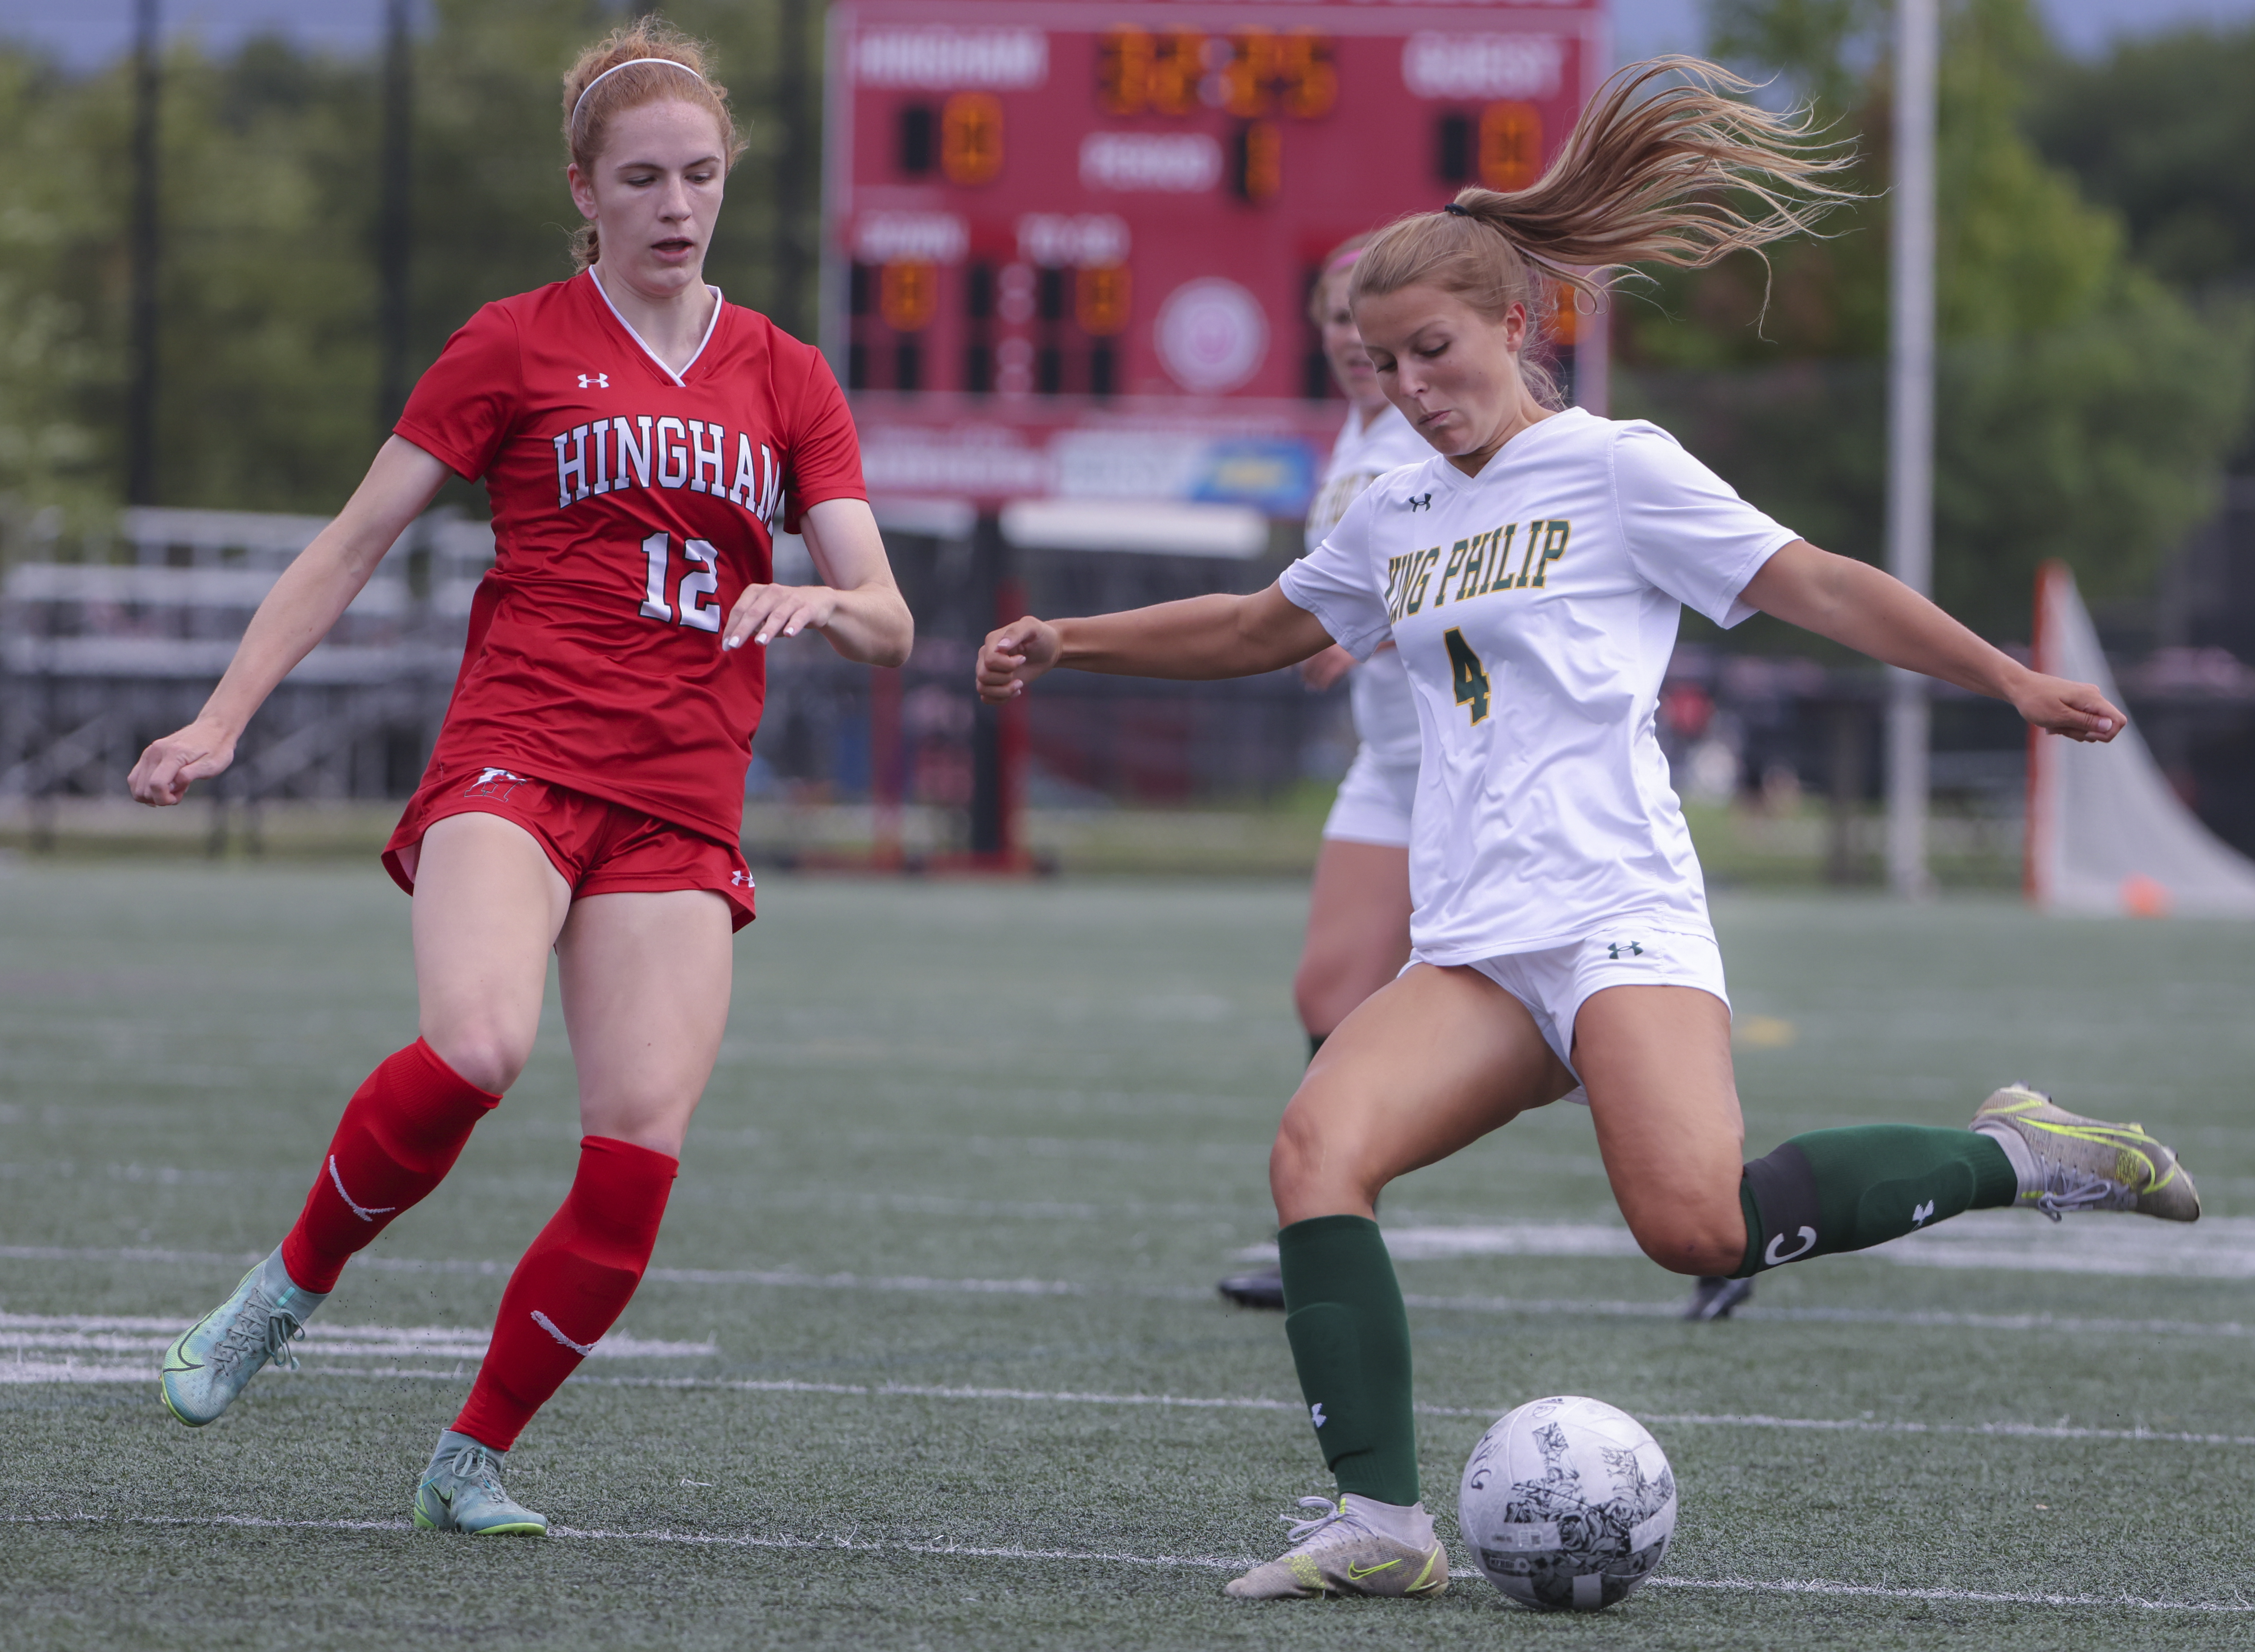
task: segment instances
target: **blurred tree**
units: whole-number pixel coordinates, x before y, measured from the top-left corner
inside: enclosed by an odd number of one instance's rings
[[[2219,464],[2245,422],[2255,334],[2243,310],[2194,306],[2129,259],[2121,221],[2038,155],[2021,127],[2029,88],[2051,60],[2027,0],[1961,0],[1948,8],[1941,82],[1939,333],[1935,522],[1936,597],[1990,636],[2025,635],[2034,564],[2063,556],[2096,598],[2140,594],[2185,531],[2212,507]],[[1709,11],[1715,51],[1812,103],[1819,120],[1860,148],[1855,182],[1870,198],[1835,215],[1828,239],[1781,248],[1768,270],[1753,257],[1655,281],[1649,303],[1622,303],[1622,411],[1658,417],[1755,501],[1827,547],[1876,560],[1883,531],[1888,98],[1885,50],[1892,9],[1873,0],[1715,0]]]
[[[376,382],[375,271],[368,243],[376,202],[377,88],[370,66],[309,58],[270,38],[251,40],[232,59],[214,62],[183,46],[169,54],[162,132],[165,214],[157,497],[163,503],[254,510],[334,510],[366,464]]]
[[[2027,124],[2039,148],[2054,164],[2073,170],[2086,194],[2112,208],[2127,225],[2134,256],[2164,278],[2184,286],[2255,288],[2255,175],[2247,160],[2255,151],[2255,25],[2228,30],[2188,29],[2119,43],[2097,62],[2053,60],[2036,74]]]
[[[118,382],[123,313],[123,202],[101,157],[123,151],[125,111],[113,83],[106,97],[61,83],[34,58],[7,53],[0,60],[0,495],[15,516],[44,513],[40,532],[51,532],[63,517],[84,526],[112,503],[123,488],[103,429],[102,390]]]
[[[267,37],[215,60],[185,41],[168,50],[161,129],[164,229],[158,498],[170,504],[333,511],[359,479],[383,433],[375,425],[380,65],[323,58]],[[125,65],[74,80],[31,53],[0,47],[0,503],[17,518],[53,506],[93,523],[121,497],[129,114]],[[480,303],[570,276],[569,235],[579,221],[565,183],[560,78],[580,49],[641,8],[596,0],[440,1],[416,52],[411,369],[419,373]],[[707,277],[734,301],[765,307],[777,278],[775,169],[782,137],[770,113],[789,67],[776,55],[777,0],[684,0],[668,17],[711,44],[749,141],[708,258]],[[475,489],[453,496],[481,513]],[[819,79],[818,60],[795,72]]]

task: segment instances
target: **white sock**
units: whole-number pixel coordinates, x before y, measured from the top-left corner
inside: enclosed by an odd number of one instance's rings
[[[2045,1191],[2036,1171],[2030,1149],[2020,1132],[2008,1127],[1978,1128],[1976,1132],[1988,1136],[1999,1145],[2011,1163],[2016,1177],[2019,1199],[2025,1199]]]
[[[1366,1528],[1411,1548],[1429,1548],[1434,1540],[1431,1519],[1422,1502],[1406,1506],[1390,1504],[1349,1493],[1342,1498],[1345,1506]]]

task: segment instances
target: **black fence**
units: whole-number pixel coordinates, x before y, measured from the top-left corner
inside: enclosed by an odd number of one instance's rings
[[[314,519],[157,510],[128,514],[126,534],[96,559],[18,559],[0,583],[0,803],[27,810],[35,826],[62,799],[123,796],[125,774],[144,744],[194,714],[271,577],[320,526]],[[975,571],[968,542],[896,533],[888,542],[920,629],[914,657],[897,673],[847,664],[812,635],[775,647],[749,790],[809,805],[884,803],[967,816],[975,784],[972,651],[998,615],[991,569]],[[250,729],[235,770],[207,792],[224,813],[286,799],[403,798],[416,784],[452,687],[471,592],[492,551],[482,524],[434,517],[405,535],[334,636],[278,693]],[[1028,702],[1022,801],[1045,808],[1254,805],[1342,773],[1353,750],[1344,688],[1314,695],[1288,671],[1228,683],[1171,683],[1061,672],[1045,679]],[[1678,649],[1661,707],[1661,731],[1681,791],[1705,802],[1816,795],[1844,819],[1880,797],[1883,680],[1875,669],[1732,651],[1730,643],[1692,639]],[[2243,584],[2255,581],[2255,485],[2237,483],[2219,521],[2174,566],[2163,589],[2164,645],[2118,624],[2114,631],[2148,644],[2119,669],[2128,707],[2177,790],[2220,837],[2255,854],[2255,675],[2236,650]],[[1001,572],[1014,606],[1047,614],[1099,612],[1267,583],[1282,564],[1283,552],[1257,560],[1017,550]],[[1998,818],[2019,813],[2025,781],[2024,735],[2009,706],[1943,689],[1935,698],[1932,779],[1942,807]]]

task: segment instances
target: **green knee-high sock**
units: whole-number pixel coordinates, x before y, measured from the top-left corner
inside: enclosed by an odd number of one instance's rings
[[[2010,1206],[2018,1192],[2015,1173],[2002,1149],[1987,1135],[1964,1129],[1903,1125],[1877,1125],[1806,1132],[1744,1167],[1739,1193],[1749,1239],[1737,1278],[1807,1257],[1864,1249],[1974,1208]]]
[[[1278,1235],[1288,1339],[1320,1447],[1341,1491],[1400,1506],[1416,1503],[1420,1494],[1411,1389],[1411,1360],[1406,1312],[1391,1262],[1375,1221],[1355,1216],[1332,1214],[1289,1225]]]

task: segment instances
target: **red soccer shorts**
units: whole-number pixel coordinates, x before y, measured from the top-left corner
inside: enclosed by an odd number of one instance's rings
[[[712,889],[729,903],[733,927],[739,930],[755,917],[753,876],[739,849],[632,808],[489,765],[428,782],[415,794],[382,854],[385,868],[402,889],[412,894],[422,837],[436,821],[463,813],[488,813],[507,819],[531,833],[570,887],[574,899],[605,893]]]

